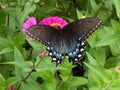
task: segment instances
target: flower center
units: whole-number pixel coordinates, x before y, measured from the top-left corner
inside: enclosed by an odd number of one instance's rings
[[[62,25],[58,23],[53,23],[49,25],[57,29],[58,27],[59,29]]]

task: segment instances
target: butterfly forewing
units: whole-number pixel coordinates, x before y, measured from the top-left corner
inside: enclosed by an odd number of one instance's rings
[[[33,25],[35,26],[31,26],[31,27],[27,29],[26,34],[34,39],[35,39],[44,44],[44,46],[45,44],[48,51],[49,51],[49,55],[52,57],[54,62],[56,62],[61,63],[62,53],[62,40],[61,36],[60,31],[59,31],[56,29],[50,26],[46,25]]]
[[[56,30],[53,30],[55,29],[49,26],[43,25],[33,25],[35,26],[31,26],[31,27],[27,29],[26,34],[31,37],[39,41],[44,43],[45,44],[49,43],[50,42],[52,41],[49,39],[53,38],[51,37],[53,33],[54,34]]]
[[[89,18],[86,18],[75,21],[69,24],[63,28],[63,33],[66,32],[70,33],[68,32],[72,30],[72,32],[76,32],[76,34],[77,32],[76,37],[83,37],[81,38],[85,39],[93,32],[99,27],[100,27],[101,23],[102,25],[102,20],[101,20],[97,18],[91,18],[93,17]]]

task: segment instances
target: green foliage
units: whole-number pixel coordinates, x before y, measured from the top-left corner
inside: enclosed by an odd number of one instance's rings
[[[6,82],[3,76],[0,74],[0,90],[5,90],[6,86]]]
[[[12,84],[14,86],[14,90],[71,90],[120,90],[120,71],[117,71],[115,67],[120,66],[120,4],[119,0],[0,0],[0,90],[8,90]],[[73,70],[77,66],[70,63],[66,57],[63,59],[62,64],[57,66],[51,62],[51,58],[46,55],[45,46],[34,40],[31,41],[27,40],[26,36],[21,31],[25,20],[31,16],[34,16],[39,21],[45,17],[52,16],[59,16],[65,18],[69,22],[73,21],[82,17],[97,17],[103,20],[104,23],[101,28],[91,35],[89,39],[87,39],[87,48],[86,52],[83,66],[85,71],[82,76],[75,76]],[[45,55],[39,58],[38,54],[43,51],[45,51]]]

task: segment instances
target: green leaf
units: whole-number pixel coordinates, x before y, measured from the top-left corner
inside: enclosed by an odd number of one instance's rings
[[[14,21],[14,24],[19,24],[17,25],[21,24],[19,22],[19,18],[21,18],[21,10],[18,8],[12,7],[8,7],[10,8],[6,8],[4,11],[15,19],[12,21],[12,18],[10,16],[10,22],[13,21],[12,22],[12,24],[10,23],[11,25],[14,26],[12,25],[13,23]],[[12,26],[10,26],[10,27],[11,27]]]
[[[104,10],[100,10],[98,16],[96,16],[103,20],[104,23],[104,19],[105,20],[109,17],[109,13]]]
[[[113,80],[115,81],[113,83],[111,87],[110,85],[111,90],[119,90],[120,88],[119,84],[120,86],[120,78],[118,78]]]
[[[103,30],[99,31],[99,35],[97,36],[99,36],[99,40],[97,41],[95,45],[96,47],[101,46],[105,46],[110,45],[117,41],[119,38],[119,37],[115,35],[113,29],[110,27],[104,27]]]
[[[34,80],[35,79],[29,78],[26,82],[22,82],[20,89],[21,90],[42,90],[42,89],[39,83]],[[51,90],[52,90],[52,89],[51,88]]]
[[[105,64],[105,68],[109,68],[108,69],[113,67],[113,68],[117,66],[118,64],[119,66],[118,60],[119,62],[118,57],[111,57],[107,59]]]
[[[94,87],[90,87],[89,90],[102,90],[98,87],[92,86]]]
[[[34,0],[34,2],[39,2],[41,0]],[[31,2],[33,2],[33,0],[28,0]]]
[[[106,34],[107,37],[103,39],[103,38],[99,41],[97,41],[95,45],[96,47],[101,46],[105,46],[110,45],[116,42],[116,41],[120,38],[115,36],[116,35],[110,35],[112,36],[108,35],[108,37]]]
[[[35,40],[29,41],[31,40],[27,40],[29,44],[33,47],[33,49],[40,51],[42,51],[44,49],[45,51],[45,47],[39,42],[38,42]]]
[[[7,47],[5,48],[0,51],[0,54],[5,54],[11,52],[13,52],[13,48]]]
[[[35,68],[36,71],[50,71],[55,72],[57,70],[65,70],[65,68],[61,66],[60,65],[56,67],[56,65],[55,64],[51,62],[51,58],[47,56],[43,56],[42,58],[39,57],[38,56],[36,61],[35,64],[36,65],[38,66]],[[38,65],[37,64],[40,62],[40,64]],[[47,67],[46,68],[46,66],[47,66]]]
[[[0,18],[1,16],[0,21],[0,25],[5,24],[6,14],[4,13],[5,12],[0,10]]]
[[[81,19],[81,17],[85,16],[77,9],[76,11],[78,19]]]
[[[55,72],[48,70],[43,70],[45,71],[35,72],[34,75],[39,76],[44,80],[44,84],[45,84],[48,90],[56,90],[56,83],[57,85],[56,80],[54,77],[54,74]]]
[[[99,65],[99,64],[87,51],[86,53],[87,57],[90,64]]]
[[[87,40],[87,41],[91,48],[94,48],[95,47],[96,39],[97,35],[96,32],[90,36]]]
[[[12,7],[8,7],[10,8],[6,8],[4,11],[10,15],[14,17],[18,16],[16,17],[18,17],[22,16],[19,14],[21,14],[21,10],[18,8]]]
[[[9,35],[10,36],[14,35],[13,34],[13,30],[9,27],[5,26],[7,25],[2,25],[1,23],[0,28],[0,36],[1,36],[5,37]],[[9,31],[10,31],[10,32],[9,33]]]
[[[90,0],[90,3],[93,11],[96,12],[98,11],[98,6],[96,2],[94,1],[96,0]]]
[[[67,87],[71,87],[69,88],[73,87],[76,87],[80,85],[84,85],[87,84],[88,80],[82,77],[78,77],[70,76],[68,80],[65,82],[63,82],[62,86]]]
[[[117,56],[120,54],[120,37],[116,42],[110,45],[110,49],[112,53],[112,55]]]
[[[12,62],[4,62],[0,63],[1,64],[16,65],[14,66],[18,69],[19,69],[21,70],[17,72],[22,72],[22,71],[26,72],[30,72],[33,66],[33,63],[30,61],[20,61],[16,62],[18,61],[14,61]]]
[[[21,77],[11,77],[7,79],[6,82],[7,86],[16,84],[18,82],[21,80]]]
[[[6,82],[3,76],[0,74],[0,90],[5,90],[6,86]]]
[[[87,67],[93,71],[102,78],[104,82],[109,83],[112,77],[111,74],[113,72],[105,70],[103,67],[94,65],[95,64],[89,64],[85,62],[84,63]]]
[[[56,88],[57,84],[55,80],[54,79],[50,82],[45,82],[46,85],[48,90],[56,90]]]
[[[95,74],[97,73],[92,70],[90,68],[88,71],[88,79],[89,83],[88,81],[89,88],[90,90],[94,89],[92,90],[100,90],[97,88],[100,88],[104,82],[102,81],[104,80],[100,80],[102,79],[98,76],[100,75]]]
[[[12,45],[8,38],[0,38],[0,49],[3,48],[1,49],[8,47],[10,47]]]
[[[25,61],[23,62],[14,62],[14,64],[20,68],[23,72],[30,72],[33,66],[33,63],[30,61]]]
[[[67,11],[70,5],[71,1],[69,0],[66,1],[64,0],[65,1],[61,0],[62,5],[65,11],[66,10]]]
[[[114,3],[116,10],[117,15],[120,20],[120,1],[118,0],[113,0],[114,2]]]
[[[114,30],[115,34],[120,36],[120,23],[116,22],[118,21],[112,20],[111,19],[111,23]]]
[[[17,48],[17,47],[14,46],[14,62],[17,62],[19,65],[19,62],[23,62],[24,60],[24,59],[21,53]],[[18,76],[23,76],[21,75],[22,71],[19,67],[15,66],[15,75]]]
[[[104,66],[106,58],[106,53],[105,48],[102,47],[101,49],[100,47],[95,49],[94,49],[92,53],[96,60],[100,65]]]
[[[14,61],[10,62],[3,62],[0,64],[10,64],[15,65],[15,75],[18,76],[22,74],[21,72],[23,72],[21,71],[27,72],[31,71],[31,66],[32,68],[33,64],[31,61],[24,61],[24,58],[20,51],[18,50],[16,46],[14,46]]]
[[[27,2],[24,7],[24,9],[22,13],[21,12],[22,15],[19,22],[20,22],[21,25],[20,26],[21,28],[24,21],[28,16],[28,13],[29,15],[32,11],[33,13],[36,8],[36,6],[31,2]]]
[[[18,47],[14,46],[14,61],[19,62],[23,62],[24,60],[24,59],[21,53],[17,48]]]
[[[68,58],[64,58],[62,64],[61,64],[63,68],[64,68],[66,69],[60,70],[60,76],[63,82],[64,80],[64,83],[67,79],[68,81],[68,79],[71,74],[72,68],[76,66],[75,65],[71,65],[73,64],[69,62]]]

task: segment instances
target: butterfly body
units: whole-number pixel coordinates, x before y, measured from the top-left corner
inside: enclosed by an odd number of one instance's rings
[[[57,63],[56,64],[56,65],[60,64],[62,61],[62,57],[64,56],[68,56],[70,62],[77,63],[81,64],[81,60],[83,56],[82,54],[85,49],[85,42],[88,37],[102,24],[102,21],[100,19],[96,18],[87,18],[79,20],[78,20],[71,23],[67,25],[63,28],[61,29],[58,27],[57,29],[53,27],[46,25],[37,25],[31,26],[31,27],[27,29],[26,34],[31,37],[39,41],[45,45],[47,50],[48,50],[50,56],[52,57],[52,61]]]

